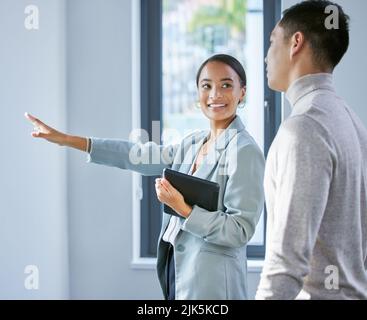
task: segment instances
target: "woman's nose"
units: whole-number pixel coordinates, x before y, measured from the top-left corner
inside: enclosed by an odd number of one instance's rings
[[[209,98],[212,99],[219,98],[223,97],[223,95],[220,90],[219,90],[215,88],[213,88],[210,93]]]

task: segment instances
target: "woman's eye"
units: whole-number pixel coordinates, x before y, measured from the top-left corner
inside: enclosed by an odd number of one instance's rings
[[[225,88],[231,88],[232,86],[232,85],[228,83],[224,83],[222,87]]]
[[[210,89],[210,85],[208,84],[203,84],[202,87],[204,89]]]

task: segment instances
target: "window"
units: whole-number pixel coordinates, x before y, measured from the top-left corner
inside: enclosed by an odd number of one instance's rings
[[[280,123],[280,95],[268,90],[264,69],[264,59],[269,43],[270,33],[280,14],[280,1],[238,0],[141,0],[141,127],[151,134],[153,121],[160,121],[163,144],[179,142],[179,138],[168,134],[170,127],[178,130],[183,135],[192,130],[209,128],[209,122],[196,107],[197,93],[195,78],[197,70],[204,60],[216,53],[227,53],[233,55],[244,65],[248,78],[246,102],[245,108],[237,112],[245,124],[246,128],[266,154]],[[141,203],[141,240],[140,257],[155,257],[157,241],[160,229],[162,207],[156,198],[154,186],[154,177],[142,177],[143,196]],[[255,233],[248,246],[248,258],[263,258],[265,251],[266,210],[264,210]]]

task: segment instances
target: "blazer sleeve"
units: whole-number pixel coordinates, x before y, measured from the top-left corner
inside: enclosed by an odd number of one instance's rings
[[[231,152],[231,156],[229,156],[228,165],[229,178],[225,187],[223,202],[226,211],[217,211],[211,212],[196,205],[194,205],[190,215],[183,224],[182,229],[202,238],[206,241],[214,244],[232,247],[240,247],[246,244],[250,240],[254,233],[256,225],[262,212],[264,201],[263,181],[265,162],[262,152],[255,144],[249,144],[239,148],[238,152]]]
[[[144,144],[131,142],[126,140],[91,138],[91,150],[88,156],[87,162],[131,170],[147,176],[161,175],[164,168],[171,166],[176,153],[180,145],[169,145],[165,146],[159,145],[153,142],[149,142]]]

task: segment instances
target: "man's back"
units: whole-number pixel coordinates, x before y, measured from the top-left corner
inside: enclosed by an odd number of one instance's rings
[[[283,289],[294,293],[299,290],[303,280],[303,289],[310,294],[312,299],[340,299],[367,298],[367,156],[367,131],[359,119],[336,94],[333,88],[331,75],[319,74],[298,79],[286,94],[293,106],[292,114],[282,125],[269,153],[265,181],[269,219],[270,236],[268,240],[267,265],[259,289],[266,296],[267,288],[274,286],[275,292],[282,290],[276,287],[285,273],[297,281],[288,281],[291,287]]]
[[[345,105],[344,101],[331,91],[317,94],[312,101],[312,106],[304,115],[321,125],[320,135],[324,131],[330,139],[329,146],[333,156],[334,164],[332,177],[330,185],[328,201],[318,234],[311,261],[311,272],[305,283],[306,291],[312,292],[312,298],[331,298],[335,295],[339,298],[367,298],[367,262],[366,258],[367,246],[367,146],[367,131],[353,111]],[[320,281],[322,285],[328,272],[332,273],[336,269],[339,275],[339,285],[340,291],[326,288],[320,293]]]

